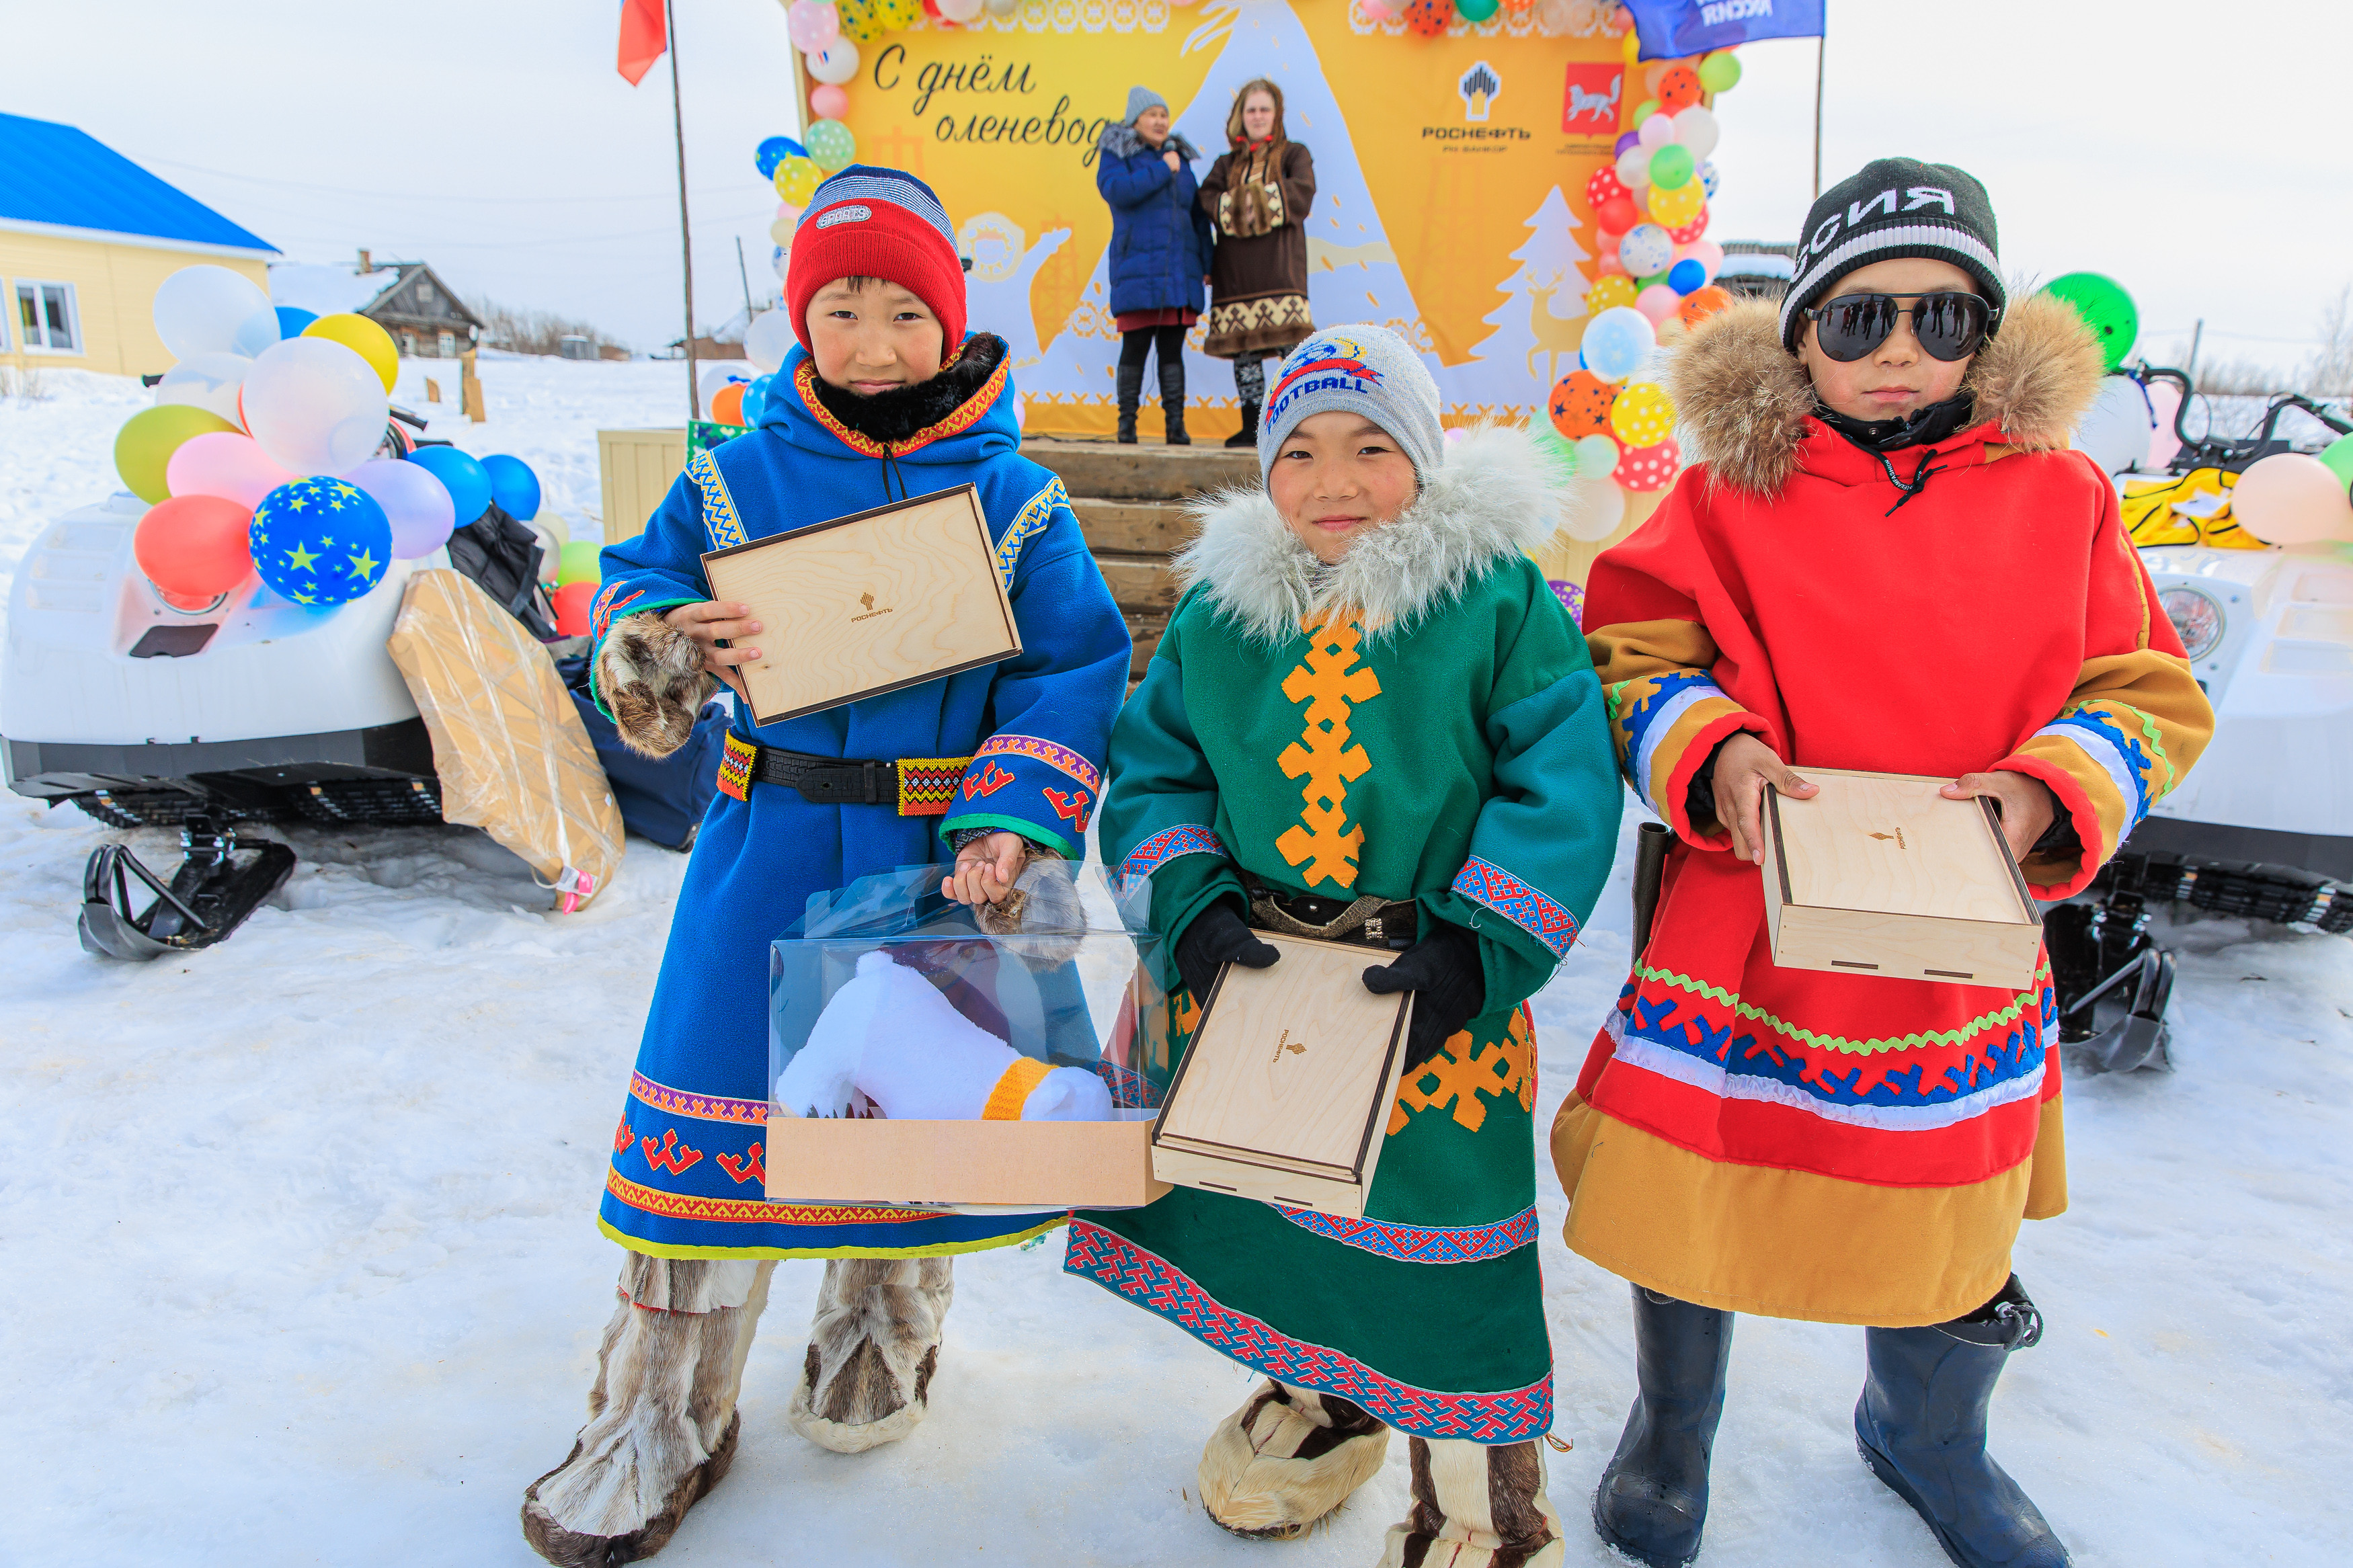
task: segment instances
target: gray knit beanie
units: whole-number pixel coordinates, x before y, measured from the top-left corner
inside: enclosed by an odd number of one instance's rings
[[[1430,373],[1409,344],[1390,331],[1368,323],[1320,331],[1289,352],[1273,375],[1259,439],[1262,480],[1284,441],[1302,421],[1322,412],[1345,411],[1361,414],[1396,439],[1421,477],[1440,465],[1443,449],[1440,394]]]
[[[1155,106],[1165,110],[1168,109],[1167,101],[1162,95],[1148,87],[1135,86],[1129,90],[1123,123],[1133,127],[1142,113]]]

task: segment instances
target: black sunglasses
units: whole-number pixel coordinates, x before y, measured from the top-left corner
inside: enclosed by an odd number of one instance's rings
[[[1978,348],[1998,317],[1984,299],[1973,293],[1952,291],[1898,296],[1880,293],[1844,294],[1800,313],[1816,325],[1816,344],[1828,358],[1841,363],[1858,360],[1882,344],[1893,332],[1898,315],[1910,314],[1914,332],[1924,351],[1937,361],[1949,362],[1967,357]]]

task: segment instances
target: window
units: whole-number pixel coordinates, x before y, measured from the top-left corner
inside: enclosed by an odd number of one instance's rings
[[[452,332],[445,331],[438,334],[438,351],[439,357],[454,357],[456,353],[455,338]]]
[[[408,357],[417,357],[417,350],[416,334],[411,331],[404,330],[400,334],[400,353]]]
[[[72,284],[19,280],[16,287],[17,313],[25,347],[27,351],[69,353],[81,353]]]

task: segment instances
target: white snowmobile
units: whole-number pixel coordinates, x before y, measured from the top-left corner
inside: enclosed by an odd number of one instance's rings
[[[2084,896],[2049,912],[2046,922],[2065,1039],[2084,1042],[2092,1065],[2109,1071],[2164,1064],[2173,959],[2147,934],[2154,909],[2172,902],[2341,933],[2353,930],[2353,552],[2336,545],[2228,550],[2203,544],[2156,544],[2139,552],[2218,719],[2211,743],[2179,789],[2158,805]],[[2297,413],[2338,436],[2353,430],[2340,413],[2299,395],[2275,397],[2252,436],[2234,437],[2187,429],[2194,393],[2180,371],[2141,366],[2127,373],[2142,382],[2173,381],[2184,394],[2174,428],[2182,444],[2166,468],[2176,478],[2204,468],[2236,474],[2264,456],[2303,448],[2280,432],[2284,418]],[[2167,476],[2125,471],[2117,484]]]
[[[535,533],[495,509],[427,557],[396,561],[369,594],[333,611],[315,611],[284,602],[253,579],[206,605],[168,602],[138,567],[132,542],[147,503],[124,491],[58,519],[37,540],[15,575],[0,678],[0,758],[8,788],[26,797],[75,805],[108,825],[179,826],[186,858],[167,880],[142,866],[124,845],[102,846],[87,864],[79,939],[91,953],[136,961],[210,945],[227,936],[291,873],[294,852],[273,840],[237,844],[237,824],[272,821],[388,825],[440,823],[441,798],[427,728],[385,646],[408,577],[418,569],[456,564],[527,622],[543,613]],[[386,455],[400,455],[418,443],[396,423],[387,431]],[[133,879],[155,895],[147,910],[133,912]]]

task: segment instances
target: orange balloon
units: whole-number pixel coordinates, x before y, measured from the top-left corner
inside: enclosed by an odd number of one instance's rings
[[[148,509],[134,531],[134,555],[142,572],[161,591],[186,599],[206,601],[238,585],[254,569],[249,542],[252,511],[235,501],[209,495],[194,494],[170,498]]]
[[[743,425],[742,403],[746,387],[744,384],[730,383],[711,398],[711,418],[716,422],[732,426]]]
[[[1684,297],[1679,307],[1679,315],[1686,327],[1694,327],[1707,317],[1730,306],[1733,301],[1730,292],[1717,285],[1708,284]]]
[[[1563,438],[1573,441],[1587,436],[1609,433],[1611,411],[1620,389],[1588,370],[1577,370],[1562,378],[1553,388],[1547,404],[1551,424]]]
[[[1696,71],[1688,66],[1678,64],[1660,74],[1657,96],[1662,112],[1672,114],[1701,102],[1703,89]]]

